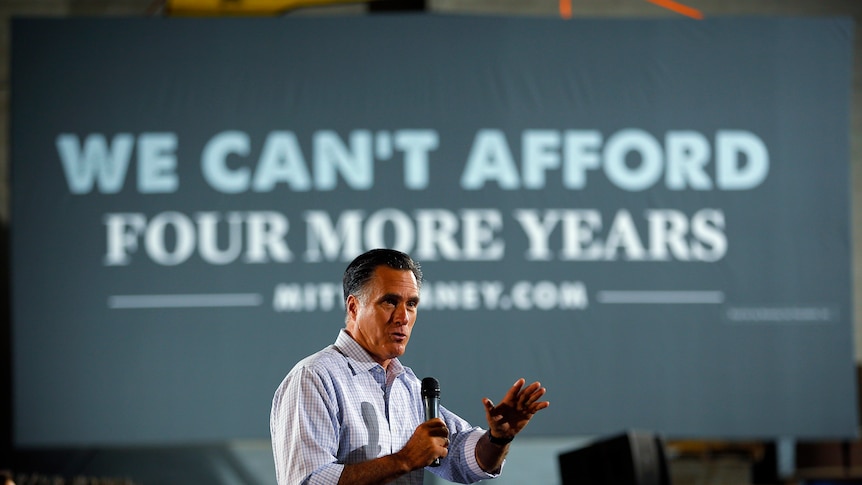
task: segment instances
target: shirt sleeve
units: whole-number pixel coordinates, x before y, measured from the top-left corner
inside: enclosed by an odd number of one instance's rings
[[[458,483],[473,483],[479,481],[498,477],[500,473],[488,473],[481,469],[476,458],[476,447],[479,440],[486,432],[482,428],[470,426],[468,422],[441,406],[440,414],[450,431],[450,444],[449,453],[445,459],[441,460],[441,466],[428,468],[428,470],[450,481]]]
[[[270,427],[277,481],[279,485],[312,484],[332,484],[337,483],[345,465],[336,463],[339,430],[337,401],[332,398],[331,388],[323,378],[311,369],[301,366],[290,373],[277,389],[273,399],[270,421]]]

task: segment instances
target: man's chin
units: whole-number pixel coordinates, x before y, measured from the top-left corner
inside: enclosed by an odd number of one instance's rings
[[[407,345],[406,342],[402,343],[396,344],[390,347],[390,352],[391,358],[396,358],[401,356],[405,353]]]

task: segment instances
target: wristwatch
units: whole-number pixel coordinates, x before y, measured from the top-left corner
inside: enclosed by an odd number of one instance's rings
[[[488,431],[489,441],[494,444],[496,445],[503,446],[509,444],[512,440],[513,442],[513,437],[507,438],[498,438],[493,435],[489,429]]]

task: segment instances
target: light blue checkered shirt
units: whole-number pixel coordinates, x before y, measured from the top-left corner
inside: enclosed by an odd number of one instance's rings
[[[345,465],[358,463],[400,451],[425,417],[421,397],[421,382],[410,369],[393,358],[387,372],[357,343],[342,329],[334,344],[300,361],[283,380],[274,395],[270,420],[270,426],[278,485],[317,484],[333,485],[337,483]],[[440,415],[450,430],[449,456],[441,460],[441,467],[427,468],[446,480],[461,483],[470,483],[498,476],[482,471],[475,458],[475,446],[485,431],[470,424],[441,406]],[[421,468],[402,477],[392,483],[418,485],[424,481]]]

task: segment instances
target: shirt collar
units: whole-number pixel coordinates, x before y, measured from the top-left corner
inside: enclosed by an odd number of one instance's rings
[[[345,329],[341,329],[336,340],[335,345],[336,349],[355,363],[358,369],[369,371],[376,366],[381,367],[366,350],[347,333]],[[404,367],[397,358],[391,359],[388,367],[387,374],[393,374],[399,377],[404,371]]]

